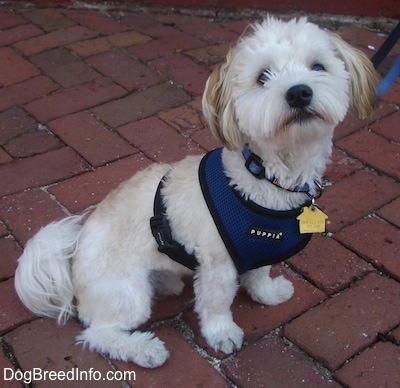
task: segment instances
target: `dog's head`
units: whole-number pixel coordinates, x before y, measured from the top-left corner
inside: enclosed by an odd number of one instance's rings
[[[332,130],[345,116],[350,106],[361,118],[371,114],[377,102],[376,86],[377,76],[371,63],[361,51],[353,48],[335,34],[324,31],[304,18],[285,22],[270,17],[259,24],[254,24],[252,33],[240,39],[236,47],[230,50],[224,63],[214,69],[207,82],[203,98],[203,112],[214,135],[230,150],[240,150],[245,142],[256,142],[281,137],[281,141],[297,143],[309,139],[332,135]]]

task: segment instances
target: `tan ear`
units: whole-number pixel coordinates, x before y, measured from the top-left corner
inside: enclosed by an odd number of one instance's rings
[[[243,145],[242,138],[237,126],[232,98],[232,88],[230,70],[230,65],[232,58],[234,49],[231,49],[227,55],[225,62],[215,68],[207,81],[202,100],[203,114],[214,136],[222,142],[223,146],[231,150],[240,150]]]
[[[378,102],[377,88],[378,82],[378,75],[373,65],[366,55],[361,51],[351,46],[336,34],[331,34],[331,40],[338,57],[343,60],[346,69],[349,73],[351,77],[351,108],[358,114],[361,119],[371,115],[376,107]]]

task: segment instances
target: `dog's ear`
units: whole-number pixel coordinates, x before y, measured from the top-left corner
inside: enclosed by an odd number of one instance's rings
[[[358,114],[360,118],[364,118],[370,116],[376,107],[378,102],[377,88],[378,80],[379,79],[373,65],[366,55],[361,51],[351,46],[340,37],[337,35],[332,33],[330,36],[336,54],[344,63],[346,69],[350,75],[351,79],[351,108]]]
[[[226,60],[215,68],[207,81],[202,100],[203,114],[214,136],[222,142],[223,146],[230,150],[239,151],[243,145],[241,134],[237,126],[232,97],[232,88],[230,70],[230,65],[235,49],[231,49],[227,55]]]

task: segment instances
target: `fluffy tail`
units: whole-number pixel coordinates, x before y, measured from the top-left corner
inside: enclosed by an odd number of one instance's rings
[[[81,224],[83,216],[71,216],[60,221],[51,223],[40,230],[33,238],[29,240],[21,257],[15,275],[15,288],[19,297],[26,307],[37,315],[56,318],[61,325],[70,317],[75,314],[73,288],[71,278],[71,259],[74,255],[82,226]]]

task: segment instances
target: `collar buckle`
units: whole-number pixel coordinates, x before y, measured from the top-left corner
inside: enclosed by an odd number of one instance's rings
[[[251,151],[247,145],[246,145],[243,150],[243,155],[245,159],[245,165],[248,170],[252,175],[258,179],[264,179],[265,177],[265,169],[262,163],[262,159],[257,155],[252,152]]]

